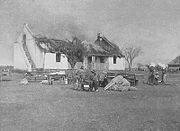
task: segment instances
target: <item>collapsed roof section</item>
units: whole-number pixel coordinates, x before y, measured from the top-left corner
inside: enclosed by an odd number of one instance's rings
[[[34,37],[37,45],[41,50],[47,53],[61,52],[61,49],[62,51],[64,47],[68,45],[66,44],[70,44],[69,43],[63,40],[52,39],[44,37]]]

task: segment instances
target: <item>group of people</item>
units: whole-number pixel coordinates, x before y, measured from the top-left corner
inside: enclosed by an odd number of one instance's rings
[[[108,83],[107,77],[107,73],[105,73],[101,76],[100,74],[93,70],[83,70],[77,73],[79,74],[77,79],[78,87],[80,87],[80,89],[88,91],[98,91],[98,87],[104,87],[104,90],[112,89],[113,90],[131,90],[131,87],[133,91],[134,90],[136,89],[132,88],[128,80],[124,78],[121,75],[117,76]],[[148,81],[147,79],[147,84],[152,85],[165,84],[167,81],[166,74],[167,70],[166,66],[162,64],[158,64],[156,65],[151,63],[151,64],[147,66],[149,70]]]
[[[152,63],[151,64],[147,66],[149,70],[149,74],[147,82],[147,84],[152,85],[165,84],[167,82],[167,78],[166,74],[167,70],[166,66],[162,64],[158,64],[156,65]]]
[[[127,79],[120,75],[116,75],[109,83],[108,81],[107,74],[106,72],[100,73],[97,72],[93,70],[84,70],[80,73],[79,71],[78,75],[79,73],[77,80],[78,80],[77,83],[78,87],[80,87],[79,89],[83,90],[84,91],[98,91],[98,87],[103,87],[105,91],[106,90],[114,90],[119,91],[132,90],[136,90],[136,88],[131,86],[129,81]]]
[[[77,83],[79,87],[83,90],[92,91],[98,91],[98,87],[102,86],[104,87],[108,84],[107,75],[106,73],[102,73],[102,77],[100,74],[93,70],[84,70],[81,72],[80,70],[78,73]],[[89,87],[86,87],[87,86]]]

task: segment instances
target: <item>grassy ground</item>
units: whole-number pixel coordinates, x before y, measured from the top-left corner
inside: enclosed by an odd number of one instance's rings
[[[169,81],[173,85],[165,85],[151,86],[145,85],[140,82],[138,86],[138,91],[125,92],[105,91],[100,87],[99,92],[86,92],[73,90],[71,86],[61,85],[58,83],[54,83],[54,85],[42,85],[38,83],[31,83],[28,85],[19,85],[19,81],[23,76],[15,74],[13,81],[0,82],[0,131],[180,131],[180,75],[170,76]]]

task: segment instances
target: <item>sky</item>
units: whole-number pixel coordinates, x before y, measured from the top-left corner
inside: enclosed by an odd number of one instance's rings
[[[76,36],[83,40],[94,42],[99,32],[106,36],[111,41],[117,44],[121,48],[131,45],[141,47],[143,52],[135,61],[134,65],[137,63],[147,64],[151,62],[160,63],[167,63],[180,54],[180,0],[0,0],[0,65],[13,65],[13,45],[22,29],[24,23],[27,23],[32,29],[32,30],[41,34],[60,39],[69,39],[74,36]]]

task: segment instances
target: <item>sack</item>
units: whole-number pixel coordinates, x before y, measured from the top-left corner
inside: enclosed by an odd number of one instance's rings
[[[25,78],[23,78],[20,82],[20,84],[25,85],[29,84],[28,83],[28,80]]]

